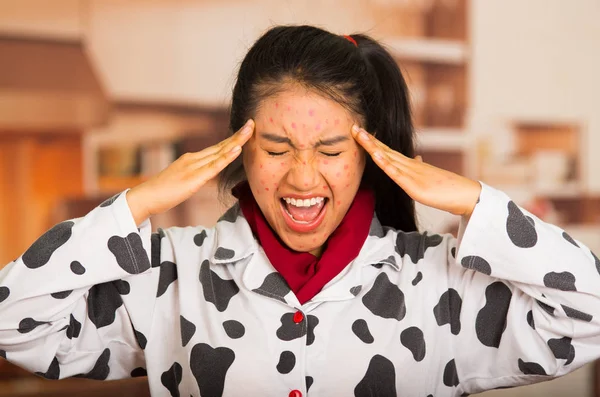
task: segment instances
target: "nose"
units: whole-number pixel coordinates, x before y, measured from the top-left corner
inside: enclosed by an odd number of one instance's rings
[[[301,153],[296,156],[289,171],[287,181],[290,185],[301,191],[308,191],[316,189],[320,182],[319,172],[314,154],[308,152]]]

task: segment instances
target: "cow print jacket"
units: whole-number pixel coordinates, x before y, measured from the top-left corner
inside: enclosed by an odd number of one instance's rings
[[[50,380],[74,376],[105,380],[147,374],[153,396],[171,396],[453,396],[544,381],[565,374],[600,356],[600,261],[591,251],[559,228],[543,222],[514,204],[505,194],[484,184],[480,199],[468,224],[462,225],[458,241],[451,236],[383,229],[375,217],[368,237],[358,257],[310,301],[302,306],[269,262],[236,205],[212,228],[195,227],[173,228],[154,233],[148,220],[137,229],[123,193],[110,199],[84,217],[60,223],[47,232],[20,257],[0,271],[0,356]]]

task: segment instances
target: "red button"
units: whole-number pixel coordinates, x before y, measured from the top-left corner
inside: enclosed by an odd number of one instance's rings
[[[289,397],[302,397],[302,393],[298,390],[293,390],[289,393]]]
[[[301,311],[297,311],[294,315],[293,317],[293,321],[298,324],[299,323],[301,323],[303,321],[304,317],[303,313]]]

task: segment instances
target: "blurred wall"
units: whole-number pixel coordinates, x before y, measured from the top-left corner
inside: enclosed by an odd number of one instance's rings
[[[587,141],[582,147],[584,182],[593,193],[600,193],[600,132],[600,7],[600,0],[565,1],[561,0],[472,0],[471,13],[473,58],[471,65],[471,81],[472,127],[475,132],[483,133],[495,128],[503,128],[504,123],[511,120],[549,120],[582,122],[587,134]]]

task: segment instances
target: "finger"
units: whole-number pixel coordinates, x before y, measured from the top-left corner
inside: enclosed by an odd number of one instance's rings
[[[394,160],[403,163],[409,158],[402,154],[390,148],[386,145],[370,134],[362,128],[358,128],[358,132],[353,129],[355,137],[361,146],[372,156],[378,153],[382,153],[387,156],[388,156],[390,160]]]
[[[417,155],[415,158],[415,160],[422,163],[423,161],[422,157],[421,155]]]
[[[193,156],[194,160],[205,157],[209,156],[218,152],[226,152],[230,150],[237,145],[242,146],[249,140],[253,133],[255,125],[253,120],[249,119],[243,127],[239,129],[236,133],[224,140],[220,142],[201,151],[194,153]]]
[[[215,177],[241,153],[241,146],[238,145],[228,151],[220,154],[215,154],[205,158],[201,165],[198,167],[196,172],[200,183],[203,183]]]

